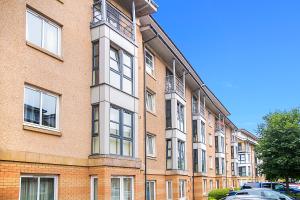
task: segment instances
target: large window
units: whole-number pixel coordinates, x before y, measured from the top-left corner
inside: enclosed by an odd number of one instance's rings
[[[98,177],[94,176],[92,176],[91,179],[91,200],[98,200]]]
[[[133,156],[133,114],[130,112],[126,110],[113,106],[111,106],[110,111],[110,154],[125,156]]]
[[[177,102],[177,127],[180,131],[184,132],[184,106],[179,102]]]
[[[58,115],[59,97],[56,95],[37,89],[27,86],[25,86],[24,97],[25,95],[24,102],[24,123],[28,124],[45,128],[56,129],[58,129]]]
[[[166,163],[167,169],[172,169],[172,141],[173,140],[169,139],[167,140],[166,141]]]
[[[218,136],[215,136],[215,152],[217,153],[221,152],[219,150],[219,140]]]
[[[223,158],[221,158],[222,170],[222,174],[225,174],[225,159]]]
[[[179,140],[178,141],[178,169],[181,170],[185,170],[185,143],[183,141]]]
[[[184,180],[179,180],[179,199],[182,200],[186,200],[186,181]]]
[[[58,199],[57,195],[58,185],[57,177],[55,176],[45,176],[23,175],[25,176],[21,176],[21,183],[20,200],[56,200]]]
[[[172,181],[166,181],[166,191],[167,195],[166,193],[166,199],[168,200],[172,200],[173,195],[172,194],[172,190],[173,192],[172,187]]]
[[[193,142],[196,143],[198,142],[198,125],[197,120],[193,120],[192,123],[192,130],[193,138]]]
[[[215,158],[216,174],[219,175],[220,173],[220,167],[219,162],[219,158]]]
[[[156,143],[155,138],[156,138],[155,135],[149,134],[147,134],[147,141],[146,139],[147,145],[147,156],[154,157],[155,157],[156,153],[155,148],[155,141]]]
[[[171,105],[171,100],[166,100],[166,128],[172,128],[172,120]]]
[[[155,94],[147,90],[146,93],[146,107],[147,111],[149,111],[153,113],[155,112]]]
[[[61,27],[55,23],[44,17],[29,9],[27,9],[26,20],[26,40],[31,43],[50,52],[59,56],[61,56]]]
[[[246,167],[239,167],[239,176],[243,176],[243,177],[247,176],[246,171]]]
[[[147,181],[146,188],[146,200],[155,200],[156,198],[155,183],[155,181]]]
[[[198,166],[199,168],[198,161],[198,149],[193,149],[193,160],[194,164],[193,162],[194,170],[194,172],[199,172]]]
[[[201,155],[202,163],[201,161],[202,167],[202,173],[206,173],[206,151],[205,150],[201,150],[202,154]]]
[[[99,130],[99,105],[93,105],[92,108],[92,154],[99,154],[100,152],[100,147]]]
[[[205,124],[202,120],[201,123],[201,143],[205,144],[206,143],[205,130]]]
[[[99,41],[96,41],[92,43],[93,49],[92,47],[93,53],[93,59],[92,76],[92,85],[96,85],[99,84]]]
[[[151,75],[154,75],[154,56],[147,50],[145,50],[145,58],[146,72]]]
[[[110,84],[116,88],[121,90],[129,94],[132,94],[133,92],[133,57],[122,50],[117,50],[111,47],[110,52]]]
[[[131,177],[112,177],[111,180],[111,200],[133,200],[133,178]]]
[[[197,114],[198,112],[198,97],[194,95],[193,94],[192,101],[192,112],[193,114]]]

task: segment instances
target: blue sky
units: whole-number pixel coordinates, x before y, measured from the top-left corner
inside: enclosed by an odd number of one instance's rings
[[[279,110],[284,110],[300,106],[300,85],[299,81],[300,67],[300,0],[190,0],[180,1],[156,0],[159,6],[159,13],[153,14],[155,18],[185,55],[208,86],[229,110],[233,114],[229,117],[237,126],[255,132],[257,128],[257,124],[261,122],[262,116],[272,111]]]

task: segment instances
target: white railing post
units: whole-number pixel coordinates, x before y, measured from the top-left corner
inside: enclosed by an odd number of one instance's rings
[[[185,73],[186,73],[184,69],[183,74],[183,99],[185,96]]]
[[[101,4],[102,4],[101,6],[102,10],[101,8],[102,12],[102,20],[105,21],[106,21],[107,17],[106,1],[107,0],[101,0]]]
[[[173,61],[173,90],[176,91],[176,62],[174,58]]]
[[[135,7],[135,3],[133,0],[132,5],[132,16],[133,30],[133,36],[132,34],[133,38],[132,38],[135,42],[136,40],[136,18]]]

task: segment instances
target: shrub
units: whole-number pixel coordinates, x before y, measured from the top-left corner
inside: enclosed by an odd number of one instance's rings
[[[219,200],[225,197],[229,194],[230,189],[226,188],[224,189],[220,189],[212,190],[211,193],[210,191],[208,195],[210,200],[214,199]]]

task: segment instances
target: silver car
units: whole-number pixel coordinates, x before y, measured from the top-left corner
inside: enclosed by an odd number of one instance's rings
[[[285,195],[275,191],[268,189],[260,188],[256,188],[258,189],[248,189],[242,190],[237,192],[236,195],[227,197],[226,200],[262,200],[260,199],[267,200],[293,200],[293,199]]]

